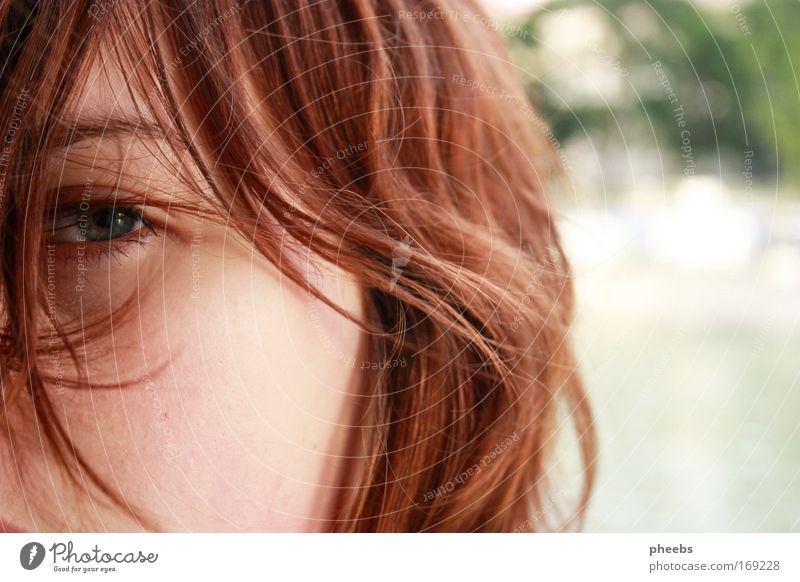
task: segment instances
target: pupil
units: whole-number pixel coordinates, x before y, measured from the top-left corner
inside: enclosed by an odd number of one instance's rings
[[[108,229],[111,225],[112,217],[115,213],[109,209],[105,209],[97,212],[94,216],[93,220],[96,226],[103,229]]]
[[[109,240],[126,234],[130,232],[135,221],[135,217],[125,210],[103,209],[96,211],[92,218],[92,221],[97,230],[102,231],[97,238]]]

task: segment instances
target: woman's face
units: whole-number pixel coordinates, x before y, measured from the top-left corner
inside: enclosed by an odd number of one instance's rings
[[[324,529],[330,512],[346,449],[347,425],[353,421],[364,343],[359,328],[290,281],[225,224],[225,217],[176,212],[164,206],[149,208],[147,200],[179,198],[201,209],[201,195],[190,193],[164,161],[184,163],[189,157],[168,153],[164,137],[142,130],[134,135],[111,123],[105,135],[80,138],[53,159],[48,182],[74,205],[58,214],[47,257],[48,286],[54,290],[48,313],[58,322],[83,322],[132,301],[97,332],[103,335],[79,357],[90,389],[55,385],[49,395],[69,437],[88,463],[123,502],[159,529],[177,531],[251,531]],[[22,491],[16,480],[4,479],[0,485],[0,506],[8,512],[0,517],[25,529],[138,529],[137,523],[90,488],[73,486],[34,436],[24,448],[18,440],[14,460],[34,473],[39,489]],[[136,99],[129,94],[123,74],[96,66],[70,114],[76,123],[114,118],[138,119]],[[357,317],[362,315],[361,293],[355,281],[333,265],[310,261],[303,248],[282,248],[282,257],[295,262],[330,300]],[[49,365],[56,378],[75,376],[66,354],[54,349]],[[137,204],[103,202],[117,185],[119,192],[138,198]]]

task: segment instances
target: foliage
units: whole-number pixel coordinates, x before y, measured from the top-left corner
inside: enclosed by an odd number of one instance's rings
[[[796,184],[800,177],[800,134],[796,129],[800,116],[800,37],[800,4],[794,0],[738,2],[719,0],[715,7],[688,0],[557,0],[536,11],[524,22],[525,33],[508,38],[512,54],[522,68],[532,72],[527,80],[532,98],[551,122],[555,134],[563,144],[585,132],[593,137],[623,134],[629,147],[643,141],[658,144],[658,151],[672,162],[674,170],[689,169],[681,155],[687,133],[679,123],[682,118],[691,140],[691,150],[702,172],[719,172],[740,167],[746,151],[754,151],[753,175],[763,181],[778,177]],[[603,67],[617,76],[623,90],[620,94],[599,89],[588,99],[566,89],[592,79],[591,67]],[[576,41],[569,45],[554,43],[553,29]],[[587,21],[603,32],[599,35],[582,29]],[[568,16],[578,13],[590,19],[578,20]]]

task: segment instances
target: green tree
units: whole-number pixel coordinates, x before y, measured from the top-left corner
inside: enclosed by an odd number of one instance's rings
[[[558,0],[533,13],[523,24],[528,33],[509,38],[513,56],[524,66],[535,69],[551,48],[545,45],[543,25],[565,11],[590,10],[608,32],[606,45],[593,50],[625,74],[627,99],[608,105],[601,101],[568,103],[551,88],[559,83],[553,76],[575,74],[574,69],[540,67],[543,72],[529,83],[531,96],[551,122],[555,133],[561,142],[587,130],[594,135],[617,131],[618,122],[629,141],[655,132],[662,152],[668,152],[679,168],[685,137],[681,120],[690,133],[692,154],[703,171],[715,171],[725,159],[740,163],[745,151],[755,151],[753,170],[756,177],[767,181],[777,176],[794,185],[800,180],[800,137],[796,128],[800,119],[800,37],[800,3],[795,0],[736,2],[721,1],[715,10],[701,9],[699,3],[681,0],[605,0],[599,3],[582,0]]]

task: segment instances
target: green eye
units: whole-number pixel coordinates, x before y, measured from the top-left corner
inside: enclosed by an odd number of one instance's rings
[[[103,241],[116,239],[136,231],[143,225],[141,217],[130,209],[119,209],[104,208],[95,211],[87,216],[86,239],[90,241]]]
[[[65,212],[58,211],[53,219],[50,241],[57,243],[102,242],[111,241],[134,233],[147,225],[139,211],[133,208],[109,208],[94,208],[86,211],[78,210],[72,210]]]

